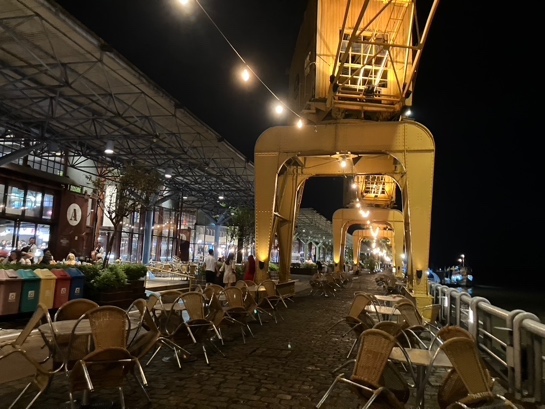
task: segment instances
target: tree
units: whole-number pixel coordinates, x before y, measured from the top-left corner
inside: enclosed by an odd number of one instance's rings
[[[242,207],[232,209],[231,217],[229,221],[228,230],[228,237],[230,241],[237,240],[237,255],[236,259],[238,264],[242,262],[242,249],[251,245],[255,239],[255,214],[254,209],[250,208]]]
[[[129,166],[120,170],[114,169],[105,169],[92,181],[94,194],[96,200],[98,205],[102,210],[104,215],[111,223],[113,227],[113,233],[106,244],[106,250],[103,262],[105,268],[108,264],[109,257],[115,240],[121,230],[122,224],[125,218],[136,212],[140,212],[151,209],[158,195],[163,187],[163,183],[160,173],[155,169],[147,169],[134,166]]]

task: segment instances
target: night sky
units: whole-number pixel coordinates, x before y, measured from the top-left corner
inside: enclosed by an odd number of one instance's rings
[[[430,265],[434,268],[455,265],[461,253],[465,254],[466,263],[472,267],[478,283],[510,283],[514,276],[521,278],[538,271],[542,275],[540,256],[544,242],[540,236],[544,218],[540,210],[540,186],[535,175],[542,160],[536,155],[543,132],[536,124],[540,117],[536,112],[537,82],[541,79],[530,59],[535,58],[530,32],[536,25],[525,20],[527,11],[509,5],[492,7],[484,2],[443,0],[439,5],[423,55],[413,96],[414,119],[428,127],[436,140],[436,155]],[[235,73],[242,63],[233,50],[198,6],[187,12],[176,0],[62,0],[58,2],[168,93],[252,160],[255,141],[264,130],[275,125],[292,124],[293,120],[279,119],[271,114],[272,95],[255,80],[252,85],[241,84]],[[288,71],[307,0],[200,0],[207,13],[236,50],[275,94],[282,98],[288,86]],[[311,207],[329,219],[342,205],[342,188],[334,179],[319,178],[308,181],[301,207]]]

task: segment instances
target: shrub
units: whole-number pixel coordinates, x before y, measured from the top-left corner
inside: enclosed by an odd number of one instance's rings
[[[268,267],[269,271],[275,272],[279,271],[280,268],[279,265],[274,263],[270,262]]]
[[[129,281],[136,281],[146,276],[147,272],[147,266],[146,266],[142,264],[126,264],[121,266],[122,271],[124,272],[127,277],[128,282]]]
[[[74,266],[65,266],[61,265],[61,266],[57,268],[66,268],[66,269],[71,267],[76,268],[82,272],[84,274],[86,283],[90,283],[92,282],[100,275],[101,271],[101,265],[97,265],[83,264],[84,265]]]
[[[92,287],[96,290],[115,289],[123,288],[127,283],[127,277],[125,273],[118,266],[112,265],[106,269],[100,272],[100,273],[91,283]]]

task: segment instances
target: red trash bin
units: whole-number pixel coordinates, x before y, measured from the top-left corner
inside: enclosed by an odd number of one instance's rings
[[[56,281],[55,290],[55,294],[53,308],[58,308],[62,305],[69,301],[70,297],[71,275],[64,270],[60,269],[54,269],[50,271],[57,277]]]

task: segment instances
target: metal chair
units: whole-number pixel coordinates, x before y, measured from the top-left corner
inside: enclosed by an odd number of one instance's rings
[[[227,306],[224,310],[229,317],[247,328],[251,336],[255,337],[249,325],[249,320],[253,320],[253,314],[246,309],[244,303],[244,294],[242,288],[232,287],[228,287],[223,292]],[[245,333],[244,328],[241,328],[244,344],[245,342]]]
[[[156,296],[154,301],[139,299],[134,301],[128,311],[133,309],[139,312],[141,325],[134,331],[128,346],[129,351],[140,360],[141,360],[151,352],[153,353],[144,366],[148,366],[164,346],[170,349],[173,353],[179,368],[181,369],[180,355],[189,357],[191,354],[174,340],[176,334],[173,329],[172,322],[168,319],[176,307],[175,303],[171,304],[171,309],[163,312],[161,321],[164,325],[161,329],[153,315],[151,309],[160,298]]]
[[[349,379],[342,373],[337,376],[316,406],[319,409],[331,393],[336,384],[340,382],[348,384],[363,403],[362,409],[374,408],[405,409],[405,404],[408,400],[410,395],[409,387],[403,377],[394,372],[385,376],[386,371],[391,371],[393,367],[389,363],[389,356],[393,348],[397,344],[395,339],[392,335],[377,329],[368,329],[361,334],[361,339],[356,359],[349,360],[335,370],[339,370],[351,363],[355,364],[351,375]]]
[[[260,315],[267,315],[274,320],[273,314],[258,305],[250,291],[248,291],[248,288],[242,288],[244,307],[249,315],[255,320],[259,321],[259,322],[262,327],[263,322]]]
[[[286,304],[282,297],[277,292],[276,287],[276,283],[271,280],[264,280],[259,286],[265,288],[265,295],[261,296],[258,302],[258,306],[263,309],[270,311],[276,323],[278,322],[277,317],[277,313],[283,321],[284,319],[278,310],[277,306],[280,302],[287,308]]]
[[[404,330],[410,335],[413,342],[415,342],[425,349],[429,348],[429,343],[426,345],[426,341],[432,342],[439,328],[432,323],[425,320],[414,304],[408,300],[401,300],[394,305],[394,307],[399,313],[399,318],[400,322],[405,322],[408,327]]]
[[[137,369],[140,377],[135,376],[139,385],[149,401],[150,399],[146,391],[147,381],[145,375],[138,359],[130,354],[127,349],[120,347],[105,347],[91,352],[83,358],[77,361],[73,368],[68,374],[71,409],[75,409],[80,406],[75,400],[74,392],[84,392],[82,402],[83,406],[87,404],[88,392],[93,392],[100,389],[110,389],[114,388],[118,389],[120,408],[125,409],[125,404],[123,390],[123,385],[126,377],[129,373],[134,374]]]
[[[221,334],[220,333],[214,322],[207,318],[205,311],[205,305],[207,301],[203,294],[196,292],[185,292],[180,298],[184,305],[188,318],[179,325],[185,326],[193,343],[196,344],[201,344],[207,365],[209,361],[205,343],[208,342],[220,353],[224,356],[220,349],[212,342],[209,332],[212,329],[217,339],[222,340]]]
[[[351,355],[357,344],[360,336],[362,332],[373,327],[377,323],[365,309],[365,307],[372,304],[372,298],[366,294],[358,291],[354,296],[348,314],[329,327],[326,332],[330,331],[340,323],[345,322],[349,327],[349,329],[341,335],[344,337],[353,331],[355,338],[347,355],[347,359]]]
[[[476,343],[473,339],[463,336],[447,339],[435,352],[434,360],[441,351],[446,354],[452,364],[453,368],[441,386],[438,395],[438,401],[441,408],[475,408],[484,406],[518,408],[512,402],[500,394],[494,393],[492,389],[494,382],[482,359]],[[460,389],[460,382],[453,382],[453,371],[455,371],[466,390]],[[423,390],[428,379],[422,383],[419,393],[419,399],[423,396]],[[432,361],[427,372],[427,378],[431,372]]]
[[[54,321],[71,320],[75,320],[81,317],[85,313],[99,306],[97,303],[91,300],[83,298],[78,299],[73,299],[65,303],[59,307],[54,316]]]
[[[47,391],[52,381],[54,376],[62,370],[62,366],[54,366],[51,368],[46,365],[51,357],[55,355],[57,347],[55,334],[51,325],[51,318],[47,308],[43,303],[39,303],[31,318],[15,340],[7,342],[0,343],[0,369],[2,365],[2,361],[10,361],[12,366],[14,358],[18,362],[30,364],[35,371],[33,377],[10,405],[9,409],[14,408],[15,406],[24,395],[31,385],[35,385],[38,389],[38,391],[27,405],[26,409],[30,408],[37,400],[41,395]],[[42,360],[38,360],[27,352],[27,348],[34,340],[30,340],[32,331],[45,324],[49,325],[47,331],[39,331],[41,338],[39,343],[44,344],[48,349],[48,353],[46,358]]]

